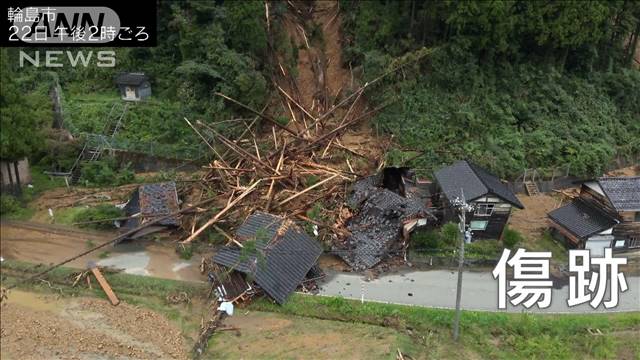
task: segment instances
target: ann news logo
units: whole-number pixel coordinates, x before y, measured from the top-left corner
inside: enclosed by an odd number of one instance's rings
[[[121,2],[109,3],[109,6],[64,6],[64,0],[56,1],[56,5],[43,5],[35,6],[23,0],[10,0],[5,7],[2,42],[2,46],[10,47],[148,47],[157,45],[157,4],[155,0],[137,0],[133,3]]]
[[[29,7],[11,7],[7,8],[7,19],[10,24],[8,38],[8,42],[16,42],[40,44],[44,46],[52,44],[67,44],[90,43],[105,44],[110,42],[120,35],[120,19],[117,13],[108,7]]]

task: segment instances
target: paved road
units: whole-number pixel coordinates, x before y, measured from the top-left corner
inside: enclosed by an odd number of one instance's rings
[[[445,270],[434,270],[432,271],[414,271],[385,275],[368,282],[359,274],[347,273],[329,273],[326,279],[321,285],[320,295],[339,296],[360,300],[364,288],[364,300],[391,303],[441,308],[455,308],[457,273]],[[620,294],[618,307],[606,310],[602,304],[597,310],[592,309],[587,303],[574,307],[568,307],[566,303],[569,295],[568,285],[552,289],[552,301],[550,307],[545,309],[538,309],[535,304],[530,310],[521,306],[515,307],[509,305],[507,311],[512,312],[580,313],[594,312],[629,311],[640,311],[640,277],[626,277],[629,290]],[[497,281],[487,272],[464,272],[463,280],[462,308],[468,310],[491,311],[502,311],[497,309],[498,297],[498,288]],[[605,300],[609,298],[607,293]]]

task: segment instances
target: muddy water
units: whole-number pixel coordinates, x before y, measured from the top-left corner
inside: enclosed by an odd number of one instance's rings
[[[60,262],[86,250],[91,247],[110,240],[117,234],[84,231],[73,228],[65,228],[58,225],[54,226],[45,224],[11,223],[0,223],[0,255],[7,259],[13,259],[37,263],[51,264]],[[196,281],[204,281],[205,277],[199,273],[200,256],[196,255],[189,260],[182,260],[175,251],[175,243],[168,241],[164,242],[144,241],[139,240],[113,246],[109,246],[70,262],[67,266],[85,269],[89,261],[93,261],[102,266],[110,266],[121,269],[126,273],[179,280]]]

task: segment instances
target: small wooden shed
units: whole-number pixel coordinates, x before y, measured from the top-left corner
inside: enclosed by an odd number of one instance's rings
[[[151,88],[148,77],[144,73],[132,72],[130,73],[122,73],[117,76],[115,81],[119,89],[122,99],[126,101],[138,101],[143,100],[151,96]]]

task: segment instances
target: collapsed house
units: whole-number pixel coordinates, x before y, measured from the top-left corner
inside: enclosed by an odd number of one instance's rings
[[[520,209],[525,208],[511,189],[496,176],[492,174],[487,170],[469,161],[463,160],[441,169],[434,174],[437,184],[433,202],[443,209],[441,222],[458,222],[458,210],[450,203],[456,199],[464,199],[468,203],[475,209],[466,216],[466,225],[473,233],[473,239],[500,239],[508,222],[513,207]]]
[[[233,302],[254,291],[253,283],[279,304],[283,304],[287,298],[305,279],[310,272],[315,272],[314,266],[323,250],[319,243],[310,237],[298,226],[293,221],[262,212],[256,212],[248,217],[244,223],[240,225],[235,234],[236,246],[228,246],[221,249],[213,256],[214,270],[210,272],[209,278],[212,282],[213,288],[217,296],[225,301]]]
[[[134,229],[146,223],[159,217],[165,216],[179,211],[179,202],[175,182],[163,182],[159,183],[145,184],[138,187],[133,193],[123,209],[126,215],[127,219],[120,223],[120,226],[126,229]],[[142,229],[129,237],[129,239],[134,239],[163,230],[180,226],[180,217],[177,215],[162,220],[155,224]]]
[[[590,249],[592,255],[604,255],[604,248],[611,248],[615,251],[622,251],[640,249],[640,177],[604,177],[582,183],[579,196],[570,203],[548,213],[549,223],[552,235],[559,240],[564,240],[568,247]]]
[[[405,168],[388,168],[376,175],[367,177],[357,182],[347,203],[357,213],[347,223],[347,229],[350,234],[342,243],[334,246],[334,251],[353,269],[357,271],[368,269],[376,265],[392,253],[406,248],[410,232],[418,227],[427,225],[428,221],[436,219],[428,209],[425,202],[428,198],[428,187],[420,186],[418,181],[409,179],[415,176]]]

